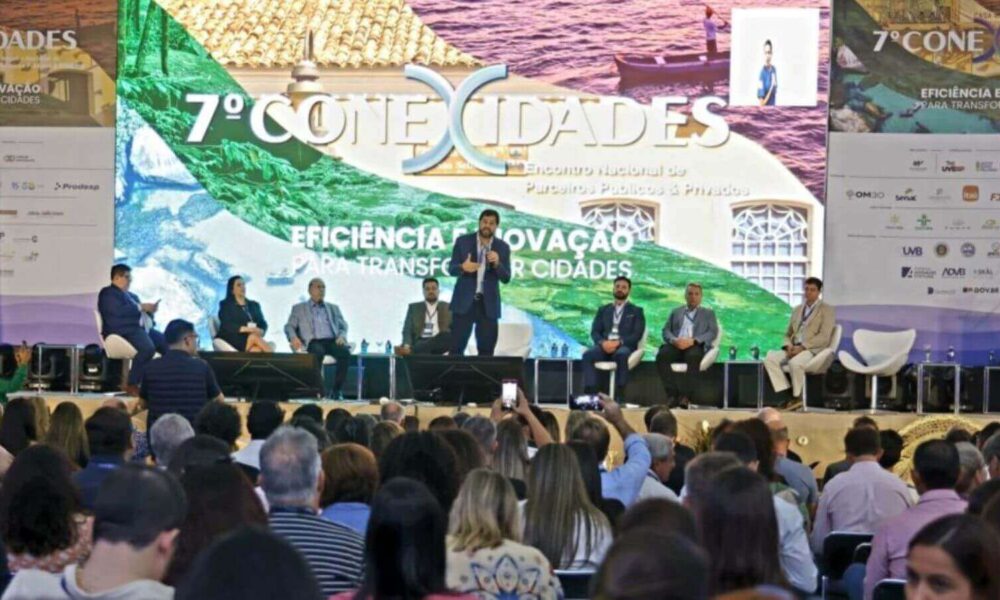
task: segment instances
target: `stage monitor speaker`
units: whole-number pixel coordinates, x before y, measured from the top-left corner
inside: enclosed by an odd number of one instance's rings
[[[524,390],[524,359],[520,357],[436,356],[412,355],[404,359],[407,375],[415,400],[423,402],[451,405],[473,402],[487,405],[500,396],[501,384],[504,379],[515,379]]]
[[[68,381],[69,375],[67,350],[60,348],[45,347],[43,342],[32,347],[26,384],[27,388],[39,391],[64,390],[69,388]]]
[[[287,353],[271,354],[223,352],[203,352],[199,355],[210,365],[224,394],[237,396],[249,400],[265,400],[284,401],[290,398],[318,398],[322,389],[322,380],[319,358],[312,354]]]
[[[83,391],[96,392],[104,391],[106,379],[108,372],[108,360],[102,348],[96,344],[89,344],[82,351],[79,358],[79,389]]]

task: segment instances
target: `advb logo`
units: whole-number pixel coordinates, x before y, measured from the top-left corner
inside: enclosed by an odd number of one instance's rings
[[[966,268],[960,268],[946,267],[942,269],[942,277],[947,278],[964,278],[966,275]]]

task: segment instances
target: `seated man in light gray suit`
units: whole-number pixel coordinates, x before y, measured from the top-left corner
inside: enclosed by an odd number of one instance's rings
[[[697,283],[688,283],[685,294],[686,305],[674,309],[662,331],[663,344],[660,348],[656,360],[656,365],[668,397],[668,402],[672,407],[678,405],[687,406],[694,391],[695,378],[700,377],[700,364],[710,344],[714,342],[718,334],[718,325],[714,311],[701,306],[703,294],[702,286]],[[675,373],[671,368],[671,363],[685,363],[688,369],[683,373]]]
[[[284,330],[293,350],[297,352],[307,351],[320,357],[320,361],[327,355],[337,358],[335,379],[332,388],[332,398],[343,399],[342,390],[349,366],[350,351],[347,340],[348,326],[338,306],[324,302],[326,288],[323,279],[315,278],[309,282],[309,300],[293,306],[287,323]]]
[[[422,284],[424,301],[410,304],[403,324],[402,335],[403,342],[401,346],[396,347],[396,354],[403,356],[414,354],[443,354],[449,351],[451,344],[451,327],[452,319],[449,303],[439,300],[439,281],[435,278],[429,277],[424,279]]]

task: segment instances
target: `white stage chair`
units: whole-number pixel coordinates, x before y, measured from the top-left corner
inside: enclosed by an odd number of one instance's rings
[[[721,342],[723,335],[723,327],[719,324],[716,338],[711,341],[709,345],[709,349],[705,354],[699,366],[699,372],[707,371],[717,360],[720,350]],[[671,363],[671,370],[676,373],[687,373],[687,363]]]
[[[527,358],[530,354],[533,329],[530,323],[499,323],[498,328],[498,338],[494,356],[503,356]],[[474,335],[472,335],[466,348],[465,356],[477,356],[478,352]]]
[[[808,375],[815,374],[824,374],[830,367],[834,360],[842,338],[843,330],[842,326],[838,324],[834,327],[829,346],[819,351],[805,366],[806,380],[808,380]],[[803,383],[802,396],[802,408],[804,412],[808,410],[808,387],[807,381]],[[789,373],[789,368],[787,364],[782,367],[783,372]]]
[[[225,340],[218,337],[218,333],[220,326],[220,322],[217,316],[211,314],[208,318],[208,327],[212,340],[213,349],[217,352],[238,352],[238,350]]]
[[[890,332],[881,332],[863,329],[858,329],[853,332],[853,342],[864,363],[845,351],[839,351],[838,357],[843,366],[850,371],[871,378],[871,411],[875,412],[877,408],[878,377],[892,377],[892,389],[895,390],[897,375],[900,369],[905,365],[916,338],[916,330],[912,329]]]
[[[614,361],[599,361],[594,363],[595,370],[606,371],[610,373],[609,388],[609,395],[613,401],[615,398],[616,385],[615,385],[617,365]],[[628,358],[628,367],[629,371],[633,370],[641,361],[646,349],[649,330],[647,327],[639,343],[638,348],[631,353]]]
[[[123,385],[127,380],[133,358],[136,356],[137,352],[133,345],[124,338],[116,334],[111,334],[105,338],[102,334],[103,330],[103,319],[99,311],[95,309],[94,313],[99,343],[105,354],[108,359],[117,360],[121,360],[123,365],[122,372],[122,379]]]

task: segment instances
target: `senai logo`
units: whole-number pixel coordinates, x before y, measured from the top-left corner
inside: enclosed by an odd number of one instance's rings
[[[876,40],[873,50],[881,53],[887,42],[891,41],[901,46],[909,52],[915,54],[928,53],[971,54],[973,64],[989,60],[997,51],[998,35],[989,22],[981,18],[975,18],[971,26],[965,29],[954,27],[947,29],[909,29],[905,28],[873,31]]]

